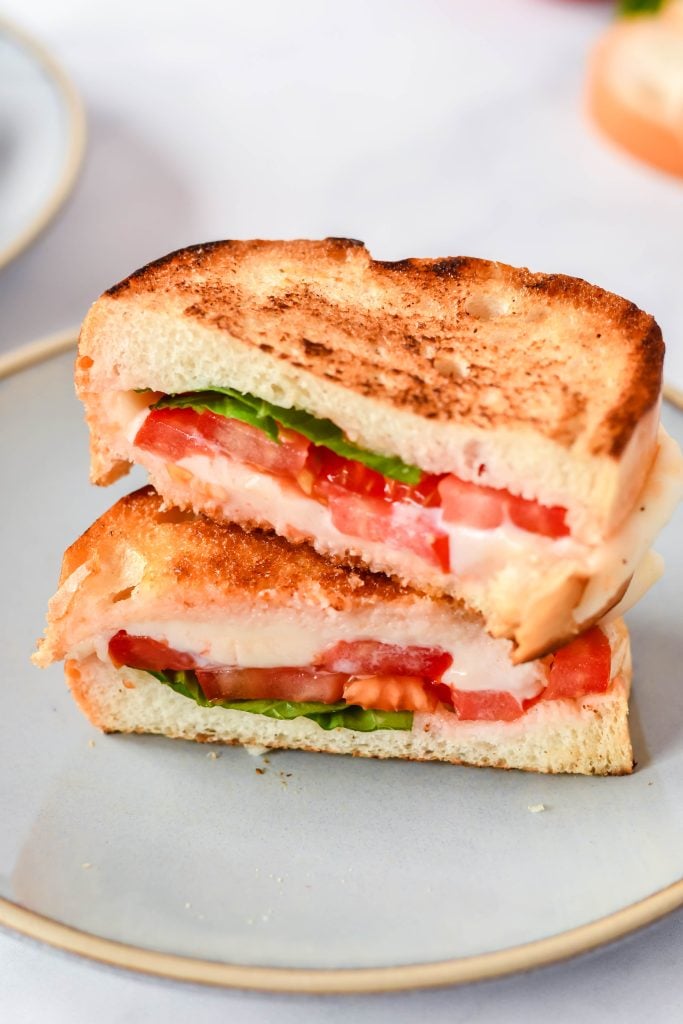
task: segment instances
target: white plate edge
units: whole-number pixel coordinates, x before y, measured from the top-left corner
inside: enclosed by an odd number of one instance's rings
[[[31,35],[4,16],[0,16],[0,31],[11,37],[40,63],[50,76],[60,93],[66,108],[69,124],[69,135],[67,156],[64,167],[51,195],[39,213],[17,236],[12,243],[0,252],[0,269],[6,266],[28,247],[50,222],[64,203],[74,186],[82,163],[86,140],[86,121],[84,105],[73,82],[48,50]]]

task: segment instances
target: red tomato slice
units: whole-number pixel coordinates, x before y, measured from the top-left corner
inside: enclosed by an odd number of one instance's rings
[[[438,487],[441,498],[444,518],[446,522],[457,523],[481,529],[492,529],[502,524],[505,514],[505,498],[506,492],[463,481],[451,474],[442,479]]]
[[[178,409],[152,410],[145,419],[134,440],[136,446],[172,461],[177,461],[181,458],[195,454],[211,454],[213,449],[201,432],[199,427],[201,416],[193,409]]]
[[[555,653],[549,672],[549,682],[542,695],[542,700],[550,700],[567,698],[576,699],[591,693],[605,692],[609,688],[611,677],[611,651],[608,639],[598,626],[589,630]]]
[[[551,537],[568,535],[564,510],[513,496],[509,492],[463,481],[452,474],[445,476],[425,474],[417,485],[408,485],[390,479],[356,461],[338,455],[323,446],[315,446],[296,432],[281,427],[278,444],[257,428],[232,418],[186,408],[152,409],[135,437],[135,444],[173,462],[193,454],[220,454],[271,473],[294,477],[306,493],[329,504],[333,523],[342,533],[412,551],[443,572],[451,570],[448,536],[435,528],[429,516],[421,516],[415,507],[435,508],[441,504],[446,522],[460,523],[484,530],[498,527],[507,517],[519,528]]]
[[[384,476],[380,473],[356,461],[341,456],[322,446],[313,446],[306,467],[314,477],[313,494],[325,498],[328,493],[326,485],[331,484],[356,494],[385,499],[392,502],[409,501],[422,506],[435,507],[440,503],[438,485],[443,476],[424,474],[418,485],[408,485]]]
[[[383,543],[393,548],[409,550],[445,573],[449,569],[448,536],[434,527],[431,517],[406,503],[392,503],[379,498],[367,497],[352,493],[328,483],[325,487],[333,525],[345,535]]]
[[[440,481],[438,489],[441,496],[444,519],[448,522],[459,523],[481,529],[492,529],[502,524],[506,517],[520,529],[555,538],[567,535],[569,531],[565,521],[566,510],[560,506],[547,507],[536,501],[515,496],[505,489],[496,489],[464,481],[451,474]]]
[[[385,497],[392,501],[408,501],[426,507],[438,507],[441,503],[438,487],[444,476],[438,475],[424,474],[417,485],[409,485],[387,478],[385,482]]]
[[[251,699],[267,699],[300,702],[312,702],[335,703],[343,698],[344,687],[348,680],[348,674],[329,672],[297,667],[285,668],[252,668],[196,669],[199,685],[209,701]]]
[[[207,411],[199,413],[192,409],[169,408],[150,411],[135,439],[135,445],[176,461],[185,456],[197,453],[219,453],[233,459],[276,474],[294,475],[305,467],[310,441],[293,431],[282,431],[280,443],[273,441],[261,430],[243,422]]]
[[[451,666],[453,660],[450,654],[439,649],[415,646],[406,647],[369,640],[350,641],[341,641],[325,651],[317,660],[318,666],[329,671],[365,676],[409,676],[431,681],[438,681],[446,670]]]
[[[458,716],[462,720],[512,721],[520,717],[524,713],[524,709],[512,694],[502,691],[487,690],[479,691],[460,691],[451,689],[451,699]]]
[[[558,506],[547,507],[537,502],[509,495],[507,508],[509,517],[513,524],[522,529],[554,538],[569,535],[569,529],[566,524],[566,510]]]
[[[344,688],[343,696],[347,703],[369,709],[395,711],[434,712],[439,702],[438,697],[421,678],[406,676],[370,676],[351,679]]]
[[[195,660],[191,655],[175,651],[163,642],[144,636],[130,635],[122,629],[110,639],[108,649],[111,660],[117,666],[124,665],[131,668],[154,671],[175,670],[186,670],[194,668]]]
[[[352,493],[338,486],[327,484],[324,488],[319,483],[318,488],[320,494],[325,489],[333,523],[340,532],[372,541],[387,543],[390,530],[391,504],[379,498],[371,498]]]
[[[384,497],[385,477],[381,474],[356,461],[341,456],[322,446],[314,446],[310,452],[306,468],[312,473],[314,478],[313,489],[314,496],[326,497],[330,484],[356,494],[379,498]]]
[[[410,503],[398,502],[391,505],[392,510],[389,537],[388,541],[389,545],[398,549],[407,549],[420,556],[436,568],[447,573],[450,569],[449,536],[435,525],[434,516],[428,511],[424,511]]]

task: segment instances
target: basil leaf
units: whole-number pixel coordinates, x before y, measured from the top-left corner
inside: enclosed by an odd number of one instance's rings
[[[216,414],[240,420],[265,432],[271,440],[278,441],[278,425],[297,431],[315,444],[326,447],[340,456],[355,460],[387,477],[412,485],[419,483],[423,472],[417,467],[404,463],[400,458],[381,455],[359,447],[347,440],[340,428],[328,419],[320,419],[302,410],[282,408],[248,394],[243,394],[229,388],[212,387],[206,391],[164,396],[152,408],[192,408],[198,411],[208,410]]]
[[[413,713],[404,711],[389,711],[366,709],[351,705],[344,705],[342,709],[329,711],[324,714],[318,714],[310,713],[305,716],[317,722],[320,727],[328,731],[337,728],[347,728],[355,731],[370,732],[384,729],[405,730],[412,730],[413,718]]]
[[[656,13],[662,6],[665,0],[619,0],[617,7],[619,16],[628,16],[649,13]]]
[[[271,440],[278,442],[278,424],[271,414],[271,407],[266,403],[247,395],[242,395],[229,389],[215,389],[208,391],[164,396],[151,409],[174,408],[191,408],[199,412],[207,410],[219,415],[239,420],[264,431]]]
[[[313,721],[326,731],[337,728],[348,728],[357,731],[368,732],[384,729],[411,730],[413,721],[413,712],[368,710],[341,701],[333,704],[318,702],[294,702],[268,699],[225,701],[209,701],[204,695],[193,671],[157,671],[147,670],[149,674],[178,693],[194,701],[202,707],[218,707],[263,715],[280,720],[293,720],[300,717],[305,717]]]

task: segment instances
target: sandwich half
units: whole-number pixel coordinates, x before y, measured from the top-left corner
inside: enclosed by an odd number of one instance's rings
[[[509,640],[491,638],[479,618],[451,597],[419,594],[384,576],[330,562],[307,545],[292,546],[272,532],[248,531],[165,506],[150,487],[118,501],[65,552],[58,592],[50,602],[47,631],[33,660],[42,667],[62,658],[74,698],[93,724],[107,732],[142,732],[195,740],[524,769],[529,771],[620,774],[632,771],[632,754],[627,721],[631,669],[628,634],[621,620],[594,628],[545,659],[512,665]]]
[[[219,242],[182,250],[145,267],[112,288],[93,305],[82,327],[75,380],[90,430],[92,480],[103,485],[139,462],[167,503],[253,528],[263,527],[350,565],[360,562],[426,592],[455,596],[482,614],[490,633],[512,640],[514,661],[530,660],[552,650],[595,622],[629,591],[633,601],[657,575],[648,548],[681,494],[681,453],[658,426],[664,345],[656,322],[629,302],[575,278],[540,274],[474,258],[374,262],[360,242],[328,238],[318,242]]]

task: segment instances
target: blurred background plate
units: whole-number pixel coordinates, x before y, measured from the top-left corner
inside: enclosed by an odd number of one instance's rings
[[[31,38],[0,18],[0,268],[8,263],[33,241],[57,211],[73,187],[82,158],[85,136],[85,121],[82,106],[74,87],[49,54]]]
[[[59,570],[62,550],[119,496],[143,482],[139,471],[108,489],[89,487],[86,426],[73,390],[73,356],[62,336],[51,343],[56,356],[36,362],[51,346],[36,345],[0,366],[0,466],[7,493],[0,546],[5,596],[2,615],[4,668],[0,736],[0,923],[69,950],[137,970],[217,984],[296,991],[363,991],[472,980],[549,963],[622,935],[683,904],[683,689],[680,684],[680,598],[683,575],[683,507],[659,539],[668,572],[628,616],[634,647],[635,682],[631,718],[637,769],[632,776],[609,778],[555,776],[289,752],[255,758],[239,747],[208,751],[204,745],[153,737],[101,735],[79,713],[65,687],[61,664],[39,672],[29,662]],[[664,423],[683,440],[683,414],[667,407]]]

